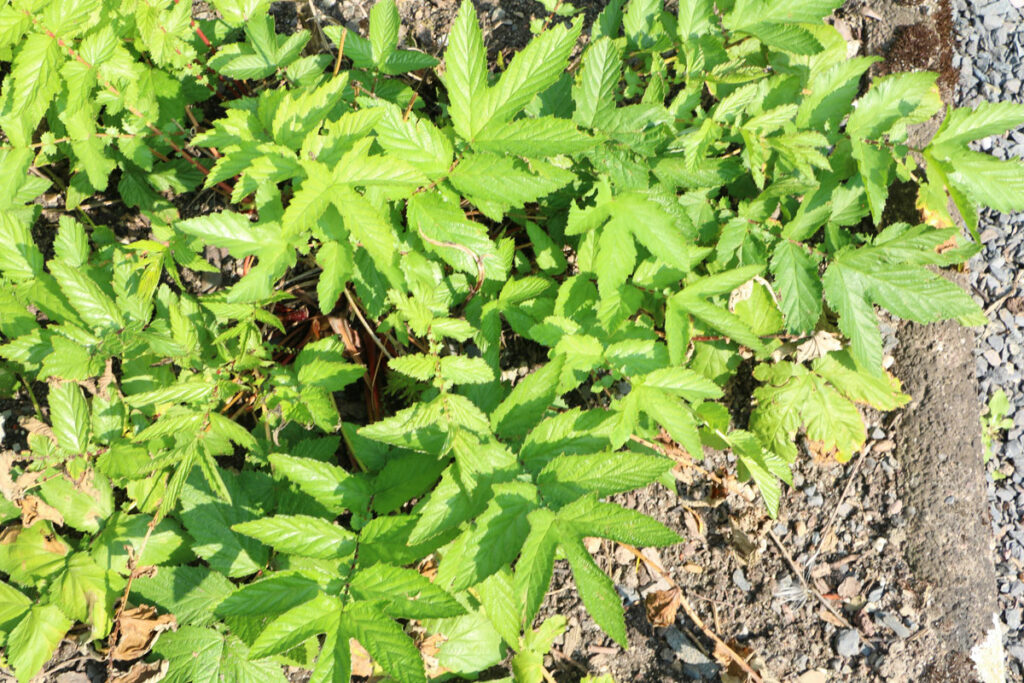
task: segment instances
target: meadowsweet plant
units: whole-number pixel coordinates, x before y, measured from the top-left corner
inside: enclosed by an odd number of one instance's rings
[[[732,451],[740,481],[753,481],[772,516],[801,451],[848,460],[867,439],[858,403],[889,411],[909,400],[885,368],[875,307],[912,321],[985,322],[976,303],[932,268],[958,264],[977,251],[976,209],[1024,210],[1024,167],[969,150],[967,143],[1024,124],[1024,107],[1003,103],[950,111],[927,147],[911,149],[907,129],[943,111],[932,73],[897,74],[865,83],[873,57],[848,58],[843,38],[823,21],[838,0],[681,0],[674,15],[657,0],[611,1],[577,55],[583,23],[559,2],[525,48],[492,73],[474,7],[462,3],[441,61],[399,45],[400,23],[394,0],[374,5],[367,38],[329,24],[282,35],[263,0],[214,0],[200,19],[186,0],[6,0],[0,11],[0,393],[24,400],[27,449],[0,451],[0,662],[22,682],[38,675],[68,632],[96,647],[113,673],[152,662],[172,681],[284,681],[283,664],[309,669],[314,681],[347,681],[354,671],[409,682],[475,675],[503,663],[516,681],[542,681],[544,655],[565,627],[564,617],[537,618],[557,559],[566,559],[586,608],[609,637],[627,646],[622,601],[584,543],[592,536],[640,546],[668,546],[681,540],[662,524],[606,499],[658,480],[672,486],[671,468],[710,449]],[[919,224],[883,223],[890,187],[898,181],[916,189]],[[971,237],[956,228],[949,206],[963,217]]]

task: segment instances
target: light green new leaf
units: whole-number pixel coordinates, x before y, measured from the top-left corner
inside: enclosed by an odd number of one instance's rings
[[[480,384],[489,382],[494,379],[494,374],[491,368],[483,358],[472,358],[464,356],[447,356],[440,359],[440,374],[443,379],[458,384]]]
[[[84,454],[89,447],[90,414],[88,405],[80,387],[75,382],[61,382],[50,387],[48,401],[50,406],[53,431],[59,446],[75,454]]]
[[[73,622],[64,615],[58,606],[52,604],[33,606],[10,633],[7,640],[7,660],[13,669],[19,683],[26,683],[40,672],[43,666],[51,657]]]
[[[320,559],[331,559],[347,556],[355,547],[355,534],[324,519],[303,515],[276,515],[233,525],[232,530],[255,539],[276,549],[278,552]]]
[[[448,37],[448,46],[445,53],[445,70],[441,76],[450,102],[449,112],[456,134],[465,139],[472,139],[475,133],[483,127],[481,123],[482,113],[480,105],[487,92],[487,77],[486,54],[475,8],[470,0],[464,0],[460,7]]]
[[[225,248],[236,258],[254,255],[273,244],[278,237],[270,226],[253,224],[246,215],[230,211],[224,211],[205,215],[175,223],[177,229],[187,234],[201,238],[203,242]]]
[[[580,131],[572,121],[552,116],[545,116],[538,118],[524,118],[489,126],[478,135],[473,144],[474,149],[499,154],[507,154],[534,157],[544,157],[576,153],[590,149],[600,144],[601,140]]]
[[[206,567],[188,566],[161,567],[156,576],[138,578],[133,581],[132,588],[133,602],[140,600],[156,605],[163,611],[173,613],[180,625],[207,626],[218,620],[214,611],[235,589],[234,585],[223,575]]]
[[[15,282],[21,282],[32,279],[43,270],[43,257],[31,234],[31,227],[37,215],[35,210],[6,210],[0,210],[0,272]]]
[[[874,81],[866,94],[859,99],[846,124],[846,131],[851,137],[863,140],[878,141],[898,123],[916,123],[926,120],[941,109],[942,104],[936,84],[937,74],[930,72],[915,72],[894,74]]]
[[[314,598],[319,592],[319,585],[310,578],[297,574],[277,573],[259,581],[241,587],[223,599],[215,606],[214,610],[218,616],[263,616],[283,613]]]
[[[237,636],[220,633],[216,629],[193,626],[182,626],[176,631],[162,634],[154,646],[154,654],[170,662],[167,674],[163,681],[170,683],[195,683],[199,681],[232,681],[236,683],[287,683],[280,664],[267,659],[258,659]]]
[[[663,426],[672,438],[697,461],[703,459],[703,450],[700,440],[697,422],[692,410],[679,399],[663,391],[643,386],[634,388],[633,391],[637,392],[640,409]]]
[[[369,38],[371,46],[373,61],[379,66],[384,63],[397,46],[400,26],[400,18],[394,0],[378,0],[371,9],[370,14]]]
[[[538,423],[557,396],[557,389],[565,356],[556,356],[553,360],[524,378],[498,406],[491,414],[491,426],[499,436],[506,438],[523,436]]]
[[[363,479],[354,477],[341,467],[311,458],[272,453],[268,458],[275,470],[294,482],[302,491],[332,511],[339,514],[345,511],[362,511],[368,506],[371,492]]]
[[[48,263],[51,273],[58,283],[65,296],[84,321],[95,328],[123,327],[124,321],[121,312],[116,304],[86,272],[73,267],[62,261],[53,260]]]
[[[462,614],[466,611],[453,597],[429,579],[415,570],[378,563],[360,570],[352,580],[350,586],[353,597],[359,600],[378,603],[384,613],[394,618],[411,618],[420,619],[454,617]]]
[[[590,494],[562,508],[558,513],[559,524],[570,525],[578,537],[600,537],[635,546],[655,546],[662,547],[676,544],[682,541],[680,537],[661,523],[637,511],[628,509],[616,504],[597,501],[597,494]]]
[[[818,259],[813,255],[808,253],[799,245],[789,240],[779,240],[775,250],[770,265],[780,297],[779,305],[784,315],[787,329],[793,333],[804,334],[813,330],[822,313],[822,285],[817,273]]]
[[[1007,131],[1024,125],[1024,104],[1008,102],[983,102],[973,109],[961,108],[949,108],[942,123],[929,145],[935,147],[942,145],[963,145],[971,141],[994,135],[999,135]]]
[[[400,683],[425,683],[426,679],[422,658],[414,642],[397,623],[382,614],[374,605],[362,602],[356,602],[348,605],[342,615],[342,620],[346,630],[354,636],[386,673]]]
[[[624,648],[629,647],[622,604],[611,580],[597,565],[583,544],[581,537],[577,535],[574,527],[571,522],[564,522],[559,519],[557,523],[561,537],[560,546],[568,559],[576,585],[585,606],[596,623],[617,643]]]
[[[601,497],[642,487],[655,480],[673,467],[674,462],[667,458],[628,452],[614,453],[601,453],[589,455],[564,455],[555,457],[543,469],[537,478],[537,482],[546,500],[568,503],[587,493],[594,492]]]
[[[968,195],[973,201],[1004,213],[1024,210],[1024,164],[1018,160],[1009,160],[1003,161],[982,153],[963,150],[948,159],[953,169],[948,175],[949,181]]]

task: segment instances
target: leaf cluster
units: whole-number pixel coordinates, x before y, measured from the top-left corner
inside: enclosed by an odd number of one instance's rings
[[[681,0],[673,14],[658,0],[613,0],[593,24],[585,50],[575,56],[584,26],[572,5],[552,2],[531,43],[492,74],[473,4],[462,3],[442,59],[400,47],[400,16],[393,0],[374,5],[366,38],[337,27],[281,35],[264,0],[214,0],[218,19],[194,19],[190,2],[13,0],[0,7],[0,132],[0,394],[31,397],[27,450],[0,452],[0,647],[19,681],[35,677],[72,627],[101,644],[117,632],[125,599],[174,615],[178,629],[161,635],[151,655],[168,660],[170,681],[283,681],[282,664],[309,669],[315,681],[348,681],[364,647],[378,672],[403,683],[439,676],[467,678],[507,660],[515,681],[543,681],[543,656],[566,626],[563,617],[536,620],[557,560],[566,559],[584,604],[605,633],[627,646],[622,601],[587,549],[586,538],[661,547],[681,540],[666,526],[606,499],[657,481],[672,485],[671,469],[713,449],[733,452],[740,481],[752,481],[775,516],[801,444],[845,461],[867,440],[860,405],[890,411],[910,400],[886,369],[877,309],[906,320],[985,322],[976,302],[937,272],[977,252],[976,209],[1024,210],[1024,167],[970,150],[968,143],[1024,124],[1024,107],[1005,103],[950,110],[929,145],[911,150],[907,130],[942,111],[933,73],[896,74],[861,86],[873,58],[847,59],[845,40],[823,21],[838,0]],[[915,184],[920,223],[881,224],[896,180]],[[728,399],[746,367],[755,386],[741,422]],[[141,236],[95,211],[106,198],[146,227]],[[541,361],[520,379],[507,372],[515,348],[534,348]],[[196,211],[184,198],[215,196],[214,209]],[[970,238],[954,226],[949,199],[966,220]],[[209,260],[215,254],[238,267],[224,272]],[[403,400],[382,404],[383,384]]]

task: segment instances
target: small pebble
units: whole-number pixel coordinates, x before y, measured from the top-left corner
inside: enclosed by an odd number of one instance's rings
[[[838,655],[847,658],[854,657],[860,653],[860,636],[857,630],[853,629],[843,629],[837,635],[835,641],[835,648]]]

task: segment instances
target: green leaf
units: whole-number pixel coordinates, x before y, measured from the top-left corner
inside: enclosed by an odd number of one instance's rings
[[[165,680],[169,683],[194,683],[200,681],[233,681],[237,683],[286,683],[280,664],[267,659],[257,659],[237,636],[220,633],[214,629],[191,626],[181,626],[177,631],[164,633],[156,642],[153,651],[155,655],[171,662]]]
[[[369,40],[371,44],[373,61],[379,66],[383,64],[395,49],[398,42],[400,23],[399,15],[394,0],[378,0],[371,9],[370,14]]]
[[[322,270],[317,286],[317,298],[321,312],[326,315],[331,313],[348,282],[352,279],[354,272],[354,266],[351,246],[347,243],[329,241],[322,244],[317,253],[316,261]]]
[[[522,546],[522,552],[516,563],[514,577],[514,585],[523,611],[520,617],[520,624],[531,624],[542,602],[551,580],[555,550],[558,542],[557,531],[553,526],[555,519],[554,513],[544,507],[529,513],[527,517],[530,529]]]
[[[533,170],[525,162],[512,158],[486,153],[476,153],[465,156],[449,176],[450,183],[486,213],[490,214],[479,202],[493,202],[506,212],[510,207],[520,208],[563,187],[575,179],[575,174],[551,165],[542,166],[540,162],[533,162]],[[490,217],[499,219],[500,215]]]
[[[215,611],[222,615],[219,606],[235,589],[232,583],[222,574],[204,567],[182,566],[160,567],[156,576],[137,578],[132,585],[132,593],[136,601],[140,599],[160,607],[162,611],[173,613],[180,625],[207,626],[216,622]]]
[[[593,492],[602,497],[643,487],[674,467],[674,462],[667,458],[628,452],[585,455],[564,455],[555,457],[543,469],[537,477],[537,482],[546,500],[567,504],[588,493]]]
[[[89,408],[81,389],[74,382],[63,382],[51,386],[48,397],[50,407],[53,431],[59,446],[76,454],[85,454],[89,445],[89,434],[91,425]]]
[[[321,633],[330,632],[337,622],[338,608],[338,599],[319,592],[310,600],[300,604],[275,617],[260,634],[252,645],[252,655],[257,656],[266,656],[283,652]]]
[[[518,119],[501,125],[491,125],[478,135],[473,144],[474,149],[481,151],[521,156],[542,157],[578,153],[592,148],[600,143],[600,139],[581,132],[572,121],[551,116]]]
[[[61,261],[49,261],[49,268],[65,296],[84,321],[95,328],[123,327],[124,323],[121,313],[114,301],[84,272]]]
[[[582,64],[573,88],[573,98],[575,105],[573,120],[580,125],[587,128],[594,127],[598,113],[614,109],[616,91],[621,75],[622,60],[621,51],[616,42],[606,37],[598,40],[591,44],[584,53]]]
[[[494,374],[491,368],[483,358],[472,358],[464,356],[447,356],[440,359],[440,376],[445,380],[458,384],[482,384],[494,380]]]
[[[362,511],[369,506],[370,491],[363,479],[351,476],[346,470],[332,464],[305,457],[296,457],[284,454],[273,453],[268,458],[275,470],[294,482],[302,491],[332,511],[339,514],[345,511]]]
[[[789,240],[780,240],[775,249],[771,262],[771,270],[775,277],[775,284],[780,294],[779,305],[784,315],[787,329],[792,333],[805,334],[813,330],[822,313],[822,285],[818,275],[818,257],[806,252],[803,247]]]
[[[302,515],[277,515],[232,525],[233,530],[275,548],[278,552],[322,559],[331,559],[347,556],[355,547],[355,535],[350,531],[319,518]]]
[[[245,26],[252,19],[265,15],[271,0],[213,0],[212,3],[215,9],[219,12],[226,23],[233,27]]]
[[[228,595],[214,606],[213,611],[220,616],[256,616],[281,614],[314,598],[319,592],[319,586],[314,580],[298,574],[276,573],[264,579],[241,587]]]
[[[910,402],[910,397],[902,393],[899,380],[887,373],[883,375],[870,374],[857,370],[847,351],[830,353],[815,360],[812,366],[814,372],[823,378],[844,395],[851,400],[869,405],[880,411],[892,411]]]
[[[598,250],[593,266],[602,298],[606,298],[627,281],[635,267],[637,254],[629,224],[623,219],[608,222],[600,232],[598,240]]]
[[[512,579],[512,574],[509,569],[504,568],[478,585],[476,589],[485,613],[492,625],[509,647],[519,648],[520,635],[519,604]]]
[[[40,672],[43,666],[51,657],[73,622],[65,616],[55,604],[33,606],[7,637],[7,659],[14,671],[19,683],[26,683]]]
[[[383,615],[371,604],[356,602],[347,606],[342,616],[343,621],[354,636],[390,676],[400,683],[425,683],[426,679],[423,663],[418,649],[413,641],[398,624]]]
[[[192,482],[199,483],[193,474],[190,482],[184,486],[181,496],[182,502],[181,518],[195,542],[192,548],[195,553],[204,559],[216,570],[232,578],[247,576],[263,569],[269,557],[268,547],[234,532],[231,526],[260,516],[250,503],[247,495],[233,476],[225,477],[224,482],[233,503],[227,503],[212,495],[207,487],[197,488]]]
[[[31,236],[31,226],[36,216],[36,211],[16,210],[2,210],[0,214],[0,271],[17,283],[32,279],[43,270],[43,257]]]
[[[640,409],[655,419],[683,449],[687,451],[693,459],[699,460],[703,458],[703,451],[699,437],[698,426],[691,408],[679,400],[662,391],[652,389],[645,387],[637,387],[632,390],[637,392]]]
[[[953,169],[948,175],[949,181],[968,195],[973,201],[1004,213],[1008,213],[1024,209],[1024,164],[1017,160],[1001,161],[986,154],[962,150],[950,158]]]
[[[456,134],[465,139],[472,139],[484,124],[480,103],[487,95],[487,77],[486,54],[475,8],[469,0],[463,0],[448,36],[448,44],[445,54],[445,69],[442,78],[450,103],[449,111]]]
[[[59,70],[62,63],[62,48],[58,45],[58,41],[43,33],[34,31],[21,43],[10,69],[10,74],[5,83],[5,95],[9,94],[0,119],[0,124],[10,142],[16,147],[23,147],[29,144],[40,121],[48,109],[54,96],[60,91],[62,83]]]
[[[491,414],[491,424],[498,436],[507,437],[523,436],[538,423],[556,397],[558,384],[564,360],[563,355],[557,357],[522,380]]]
[[[937,74],[930,72],[915,72],[895,74],[875,80],[866,94],[859,99],[846,124],[846,132],[854,139],[877,141],[899,123],[916,123],[926,120],[942,108],[936,83]]]
[[[867,197],[872,217],[876,225],[880,225],[889,190],[895,165],[891,154],[885,146],[876,146],[870,143],[854,138],[851,143],[853,157],[857,160],[857,164]]]
[[[415,570],[378,563],[357,572],[350,585],[353,597],[359,600],[378,603],[384,613],[395,618],[410,618],[419,619],[453,617],[465,613],[464,608],[448,593]]]
[[[628,509],[612,503],[605,503],[597,500],[597,494],[590,494],[562,508],[558,513],[559,523],[570,525],[578,536],[607,538],[622,543],[638,546],[665,546],[677,544],[683,540],[678,535],[659,522],[637,511]]]
[[[229,211],[204,215],[175,223],[175,228],[187,234],[202,238],[203,242],[228,249],[232,256],[239,258],[256,254],[275,243],[277,237],[269,227],[252,223],[246,215]]]
[[[657,258],[670,265],[686,272],[690,270],[689,241],[670,215],[658,204],[637,193],[629,193],[616,198],[614,205],[611,224],[620,221],[628,224],[633,235]]]
[[[495,86],[489,89],[483,103],[479,105],[482,112],[480,129],[473,131],[470,140],[489,123],[508,121],[531,101],[538,94],[546,90],[556,82],[566,69],[569,56],[583,27],[581,21],[577,20],[569,27],[558,23],[532,40],[529,44],[515,55]]]
[[[1024,125],[1024,105],[1011,102],[983,102],[973,109],[961,108],[949,108],[942,123],[929,145],[935,147],[942,145],[960,145],[992,135],[998,135]]]
[[[486,670],[500,663],[505,654],[501,636],[492,625],[489,619],[480,611],[475,611],[461,617],[443,622],[441,633],[446,639],[437,653],[438,663],[445,668],[468,677],[480,671]]]
[[[881,371],[881,338],[872,304],[878,304],[898,316],[923,323],[965,316],[976,316],[980,310],[977,304],[954,283],[920,266],[885,263],[873,246],[846,252],[830,264],[822,279],[828,304],[839,314],[839,328],[851,341],[851,354],[860,369],[877,374]]]
[[[529,532],[528,513],[537,506],[537,489],[530,484],[522,482],[509,482],[493,485],[494,496],[472,526],[466,529],[445,554],[439,567],[436,582],[450,591],[458,591],[477,583],[514,560]]]
[[[562,522],[559,518],[558,525],[562,538],[560,545],[568,559],[577,588],[587,610],[601,629],[623,648],[628,647],[628,642],[622,605],[611,579],[600,569],[584,546],[581,538],[575,534],[575,530],[571,523]]]
[[[412,112],[406,119],[398,106],[387,103],[382,105],[384,113],[375,127],[378,143],[389,153],[400,156],[431,179],[435,179],[447,174],[453,159],[453,146],[449,138],[428,119],[419,117]]]

